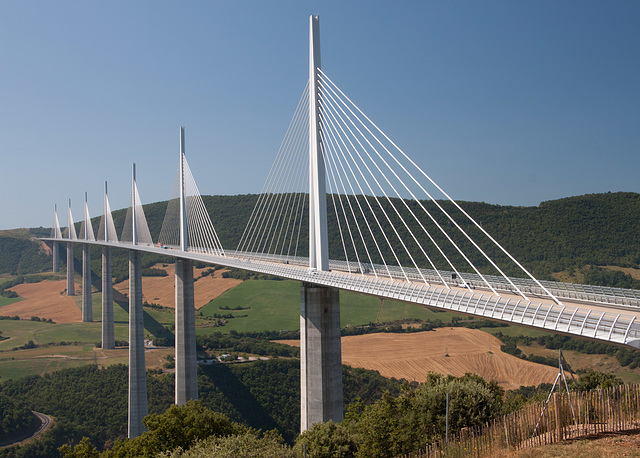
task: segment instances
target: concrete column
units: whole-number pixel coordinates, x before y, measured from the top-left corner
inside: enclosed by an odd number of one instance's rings
[[[113,299],[111,248],[106,246],[102,250],[102,349],[115,349],[114,324]]]
[[[133,438],[142,434],[144,430],[143,419],[148,413],[144,344],[144,330],[142,300],[141,252],[136,250],[130,250],[129,255],[129,381],[128,416],[128,437]]]
[[[83,280],[82,288],[83,292],[82,309],[82,322],[93,322],[92,305],[92,291],[91,276],[90,253],[90,246],[85,244],[83,247]]]
[[[193,261],[177,258],[175,265],[175,292],[176,296],[175,309],[175,405],[185,404],[189,399],[198,399],[196,357],[195,320],[193,266]]]
[[[340,327],[340,306],[338,289],[307,284],[301,286],[301,311],[300,318],[301,358],[301,432],[305,431],[314,424],[331,420],[339,423],[343,418],[343,402]]]
[[[60,268],[59,251],[59,243],[57,242],[53,242],[52,247],[52,253],[53,263],[52,270],[54,273],[59,272]]]
[[[73,243],[67,243],[67,296],[75,296],[74,275],[74,264],[73,247]]]

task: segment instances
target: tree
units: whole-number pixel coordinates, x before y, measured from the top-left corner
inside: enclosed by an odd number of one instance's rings
[[[61,454],[66,458],[97,458],[101,455],[96,448],[92,445],[88,437],[83,437],[81,441],[73,448],[70,445],[66,444],[58,449]]]
[[[177,449],[171,453],[164,453],[157,456],[160,458],[175,458],[180,457],[191,458],[296,458],[299,456],[290,448],[284,444],[281,436],[276,431],[269,431],[262,438],[254,432],[249,432],[222,437],[211,437],[197,443],[193,447],[188,450]]]
[[[306,456],[310,458],[339,457],[354,457],[357,449],[357,442],[351,431],[347,427],[342,424],[337,424],[332,421],[315,424],[309,429],[298,436],[294,450],[298,456],[303,456],[303,447],[306,447]]]
[[[172,405],[165,413],[148,415],[143,421],[148,430],[139,437],[122,441],[116,441],[113,448],[104,452],[101,456],[113,457],[150,456],[165,451],[169,451],[180,448],[187,451],[196,441],[212,436],[217,437],[243,433],[247,431],[246,427],[230,421],[227,416],[210,410],[204,407],[196,400],[190,400],[183,406]]]
[[[606,373],[590,370],[580,376],[579,384],[580,390],[587,391],[598,388],[606,389],[615,386],[619,386],[623,384],[623,381],[619,377],[612,373]]]

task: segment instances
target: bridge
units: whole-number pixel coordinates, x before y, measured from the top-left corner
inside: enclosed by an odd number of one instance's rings
[[[102,218],[97,233],[92,226],[86,192],[81,229],[76,231],[69,201],[66,230],[61,228],[56,206],[51,237],[42,239],[53,246],[53,271],[59,271],[59,243],[67,246],[67,295],[74,295],[73,244],[83,245],[83,281],[82,320],[92,322],[90,246],[102,247],[102,349],[114,348],[111,249],[126,249],[129,254],[129,438],[143,433],[142,419],[148,413],[144,357],[141,267],[141,253],[148,252],[175,258],[176,405],[197,397],[193,261],[198,261],[301,281],[301,431],[315,423],[343,419],[340,332],[340,290],[352,291],[480,317],[640,348],[640,291],[537,280],[355,105],[320,67],[319,17],[310,17],[309,78],[264,187],[236,248],[222,246],[186,159],[184,128],[180,128],[178,172],[158,240],[152,240],[136,182],[136,168],[133,164],[131,198],[121,235],[116,232],[105,182]]]

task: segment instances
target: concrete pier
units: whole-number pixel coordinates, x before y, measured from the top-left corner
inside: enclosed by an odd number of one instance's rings
[[[176,296],[175,309],[175,405],[183,405],[189,400],[198,398],[196,355],[195,322],[193,261],[185,259],[176,259],[175,268],[175,292]]]
[[[52,271],[55,273],[59,272],[60,268],[59,247],[59,243],[57,242],[53,242],[52,245],[52,256],[53,262]]]
[[[90,245],[83,245],[83,267],[82,290],[83,295],[82,306],[82,322],[93,322],[92,305],[92,291],[91,274],[90,251]]]
[[[305,431],[316,423],[329,421],[340,422],[343,418],[343,402],[340,327],[340,305],[338,289],[308,284],[302,284],[301,291],[300,336],[301,342],[301,431]]]
[[[105,246],[102,250],[102,349],[115,349],[114,324],[113,299],[112,271],[111,248]]]
[[[129,292],[129,388],[128,411],[128,437],[133,438],[142,434],[144,430],[143,419],[148,413],[146,378],[144,346],[144,329],[142,299],[141,252],[136,250],[129,250],[129,279],[130,283]]]
[[[73,243],[67,243],[67,296],[75,296],[74,273],[74,262],[73,247]]]

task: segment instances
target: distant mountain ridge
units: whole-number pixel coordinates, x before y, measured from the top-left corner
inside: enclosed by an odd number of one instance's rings
[[[515,257],[536,275],[548,279],[552,273],[593,265],[605,265],[640,268],[640,193],[618,192],[615,193],[591,194],[546,201],[535,207],[504,206],[477,202],[458,202],[461,206]],[[0,273],[26,274],[50,269],[51,260],[30,237],[40,237],[49,235],[49,229],[32,229],[26,234],[16,231],[0,231]],[[259,195],[248,194],[233,196],[202,196],[223,246],[228,249],[235,249]],[[144,209],[153,239],[157,241],[168,201],[145,204]],[[339,242],[331,244],[331,240],[339,238],[338,232],[330,232],[331,257],[339,260],[342,256]],[[124,223],[126,208],[111,212],[118,232]],[[306,250],[307,232],[302,230],[301,251]],[[94,269],[99,272],[99,250],[95,249]],[[100,217],[93,219],[94,228],[98,227]],[[442,206],[449,207],[445,201]]]

